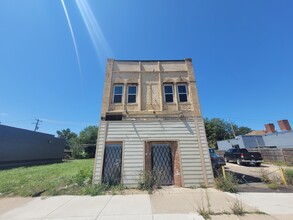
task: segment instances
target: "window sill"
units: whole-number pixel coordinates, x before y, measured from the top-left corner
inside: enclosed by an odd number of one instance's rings
[[[165,105],[176,105],[176,103],[174,102],[164,102]]]

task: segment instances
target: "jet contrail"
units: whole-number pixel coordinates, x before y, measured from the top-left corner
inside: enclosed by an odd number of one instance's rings
[[[73,42],[75,50],[77,60],[78,64],[79,71],[80,75],[81,80],[82,79],[81,68],[79,56],[78,50],[76,42],[74,33],[72,27],[70,19],[65,5],[64,0],[61,0],[61,1],[65,14],[68,24],[71,34],[71,35]]]

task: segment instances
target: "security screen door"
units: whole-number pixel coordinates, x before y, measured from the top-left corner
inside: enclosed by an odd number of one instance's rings
[[[172,157],[171,150],[169,144],[153,144],[152,149],[152,168],[154,177],[156,182],[160,183],[162,185],[172,185],[173,183],[173,174]]]
[[[112,185],[116,185],[120,183],[121,181],[121,175],[122,155],[122,144],[106,144],[104,158],[103,175],[102,182],[106,184]]]

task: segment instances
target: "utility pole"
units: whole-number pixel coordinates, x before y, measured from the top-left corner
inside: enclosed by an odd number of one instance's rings
[[[236,136],[234,128],[230,119],[229,120],[230,124],[234,137],[235,139],[236,137]]]
[[[39,119],[34,119],[36,120],[36,122],[32,124],[36,124],[35,125],[34,131],[37,131],[39,128],[39,123],[43,122]]]

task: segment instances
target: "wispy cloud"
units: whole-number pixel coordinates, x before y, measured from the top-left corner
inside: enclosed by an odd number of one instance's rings
[[[44,122],[56,124],[72,125],[85,125],[96,124],[98,123],[87,122],[83,122],[69,121],[65,121],[59,120],[49,119],[41,118],[40,120]]]

